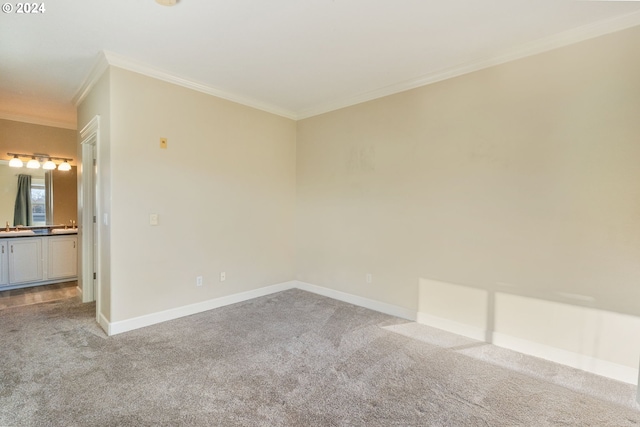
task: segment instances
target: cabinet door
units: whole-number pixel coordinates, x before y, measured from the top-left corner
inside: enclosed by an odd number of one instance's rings
[[[0,241],[0,286],[7,285],[8,283],[8,247],[6,241]]]
[[[48,279],[55,280],[53,279],[74,278],[77,276],[77,236],[56,236],[48,238]]]
[[[9,283],[14,284],[43,281],[42,238],[29,239],[31,238],[17,238],[6,241],[9,248]]]

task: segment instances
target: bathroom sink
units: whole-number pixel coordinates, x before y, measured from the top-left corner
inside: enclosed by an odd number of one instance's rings
[[[0,236],[16,236],[31,235],[35,235],[35,232],[32,230],[23,230],[15,231],[11,230],[13,231],[0,231]]]
[[[77,227],[72,229],[52,229],[51,232],[53,234],[76,234],[78,231]]]

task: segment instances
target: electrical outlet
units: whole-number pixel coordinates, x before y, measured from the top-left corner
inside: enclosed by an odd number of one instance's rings
[[[220,281],[223,282],[226,280],[226,274],[225,272],[221,272],[220,275]]]
[[[157,226],[159,223],[159,218],[158,214],[150,214],[149,221],[151,226]]]
[[[201,276],[197,276],[196,281],[196,286],[202,286],[203,282],[203,277]]]
[[[366,283],[372,283],[372,275],[371,273],[367,273],[366,276]]]

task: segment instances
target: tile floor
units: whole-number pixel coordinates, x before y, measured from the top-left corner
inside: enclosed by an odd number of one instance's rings
[[[79,293],[77,287],[77,281],[70,281],[61,283],[25,288],[2,291],[0,291],[0,310],[8,308],[58,300],[62,299],[79,297]]]

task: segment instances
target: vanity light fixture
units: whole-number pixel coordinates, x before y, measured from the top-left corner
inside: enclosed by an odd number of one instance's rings
[[[31,169],[36,169],[40,168],[41,164],[40,162],[44,161],[43,169],[48,170],[55,170],[56,168],[61,171],[67,171],[71,170],[71,166],[68,162],[74,159],[67,158],[53,157],[47,154],[39,153],[28,154],[14,153],[6,153],[10,156],[13,156],[9,162],[9,166],[19,168],[24,166],[24,164],[20,157],[25,158],[30,158],[26,166]],[[54,160],[63,161],[57,167]]]
[[[17,154],[14,154],[14,156],[9,162],[9,166],[12,167],[23,167],[24,164],[23,163],[20,159]]]
[[[30,169],[36,169],[40,168],[40,162],[34,157],[32,157],[32,159],[28,161],[26,167]]]

